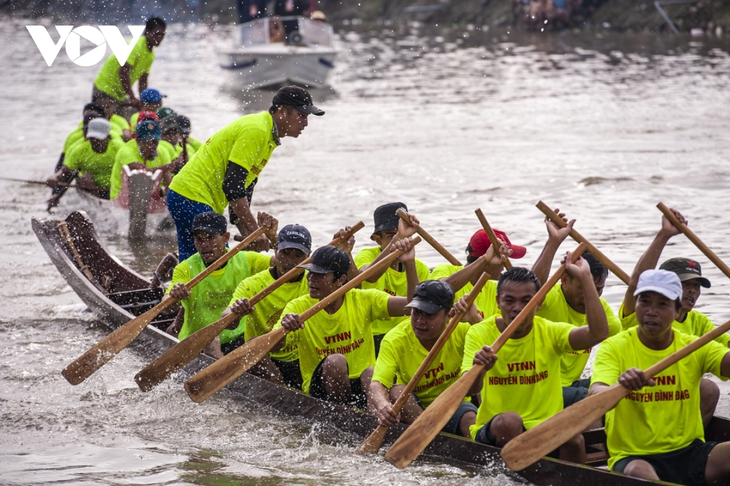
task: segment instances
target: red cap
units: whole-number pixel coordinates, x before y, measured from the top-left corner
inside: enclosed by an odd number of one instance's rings
[[[471,238],[467,249],[469,256],[477,258],[485,254],[491,245],[491,243],[484,229],[479,229]],[[512,244],[507,236],[504,232],[497,229],[492,229],[498,239],[504,242],[511,248],[512,252],[511,258],[518,259],[523,257],[526,253],[526,249],[525,247]]]
[[[138,115],[138,118],[137,123],[141,122],[145,120],[154,120],[154,121],[159,123],[159,118],[157,114],[155,112],[151,111],[140,111]]]

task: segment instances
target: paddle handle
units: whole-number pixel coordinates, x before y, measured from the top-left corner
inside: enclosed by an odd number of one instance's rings
[[[494,247],[495,255],[499,255],[500,242],[496,236],[492,228],[488,222],[482,211],[478,208],[475,212],[477,217],[486,233],[490,241],[492,246]],[[509,269],[512,268],[512,263],[508,258],[504,263],[505,268]]]
[[[680,222],[674,214],[667,206],[660,202],[656,206],[672,224],[678,229],[710,260],[728,277],[730,278],[730,268],[706,245],[699,239],[694,232],[689,229],[686,225]]]
[[[595,257],[607,268],[623,281],[627,285],[629,284],[630,278],[623,270],[614,263],[604,254],[574,229],[571,229],[570,236],[576,241],[580,243],[585,243],[589,252]],[[539,201],[536,206],[541,211],[558,226],[562,228],[568,224],[564,221],[552,210],[543,201]]]
[[[416,228],[417,233],[449,262],[454,265],[463,266],[463,264],[457,259],[444,247],[437,241],[424,229],[419,224]],[[406,222],[410,224],[411,222],[407,212],[403,208],[399,208],[396,212],[397,215]]]

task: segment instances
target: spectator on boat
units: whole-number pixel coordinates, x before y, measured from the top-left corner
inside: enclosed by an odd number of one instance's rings
[[[549,291],[536,314],[540,317],[555,322],[568,323],[576,327],[587,325],[586,292],[581,280],[566,272],[558,283]],[[581,378],[591,353],[591,347],[580,352],[574,353],[568,352],[561,356],[560,368],[563,391],[564,406],[567,407],[587,397],[591,377]],[[566,227],[560,228],[550,219],[546,217],[545,222],[548,233],[548,238],[542,251],[531,269],[542,283],[548,279],[552,263],[557,250],[570,233],[575,220],[567,222]],[[603,292],[608,275],[608,269],[587,251],[580,255],[589,265],[593,283],[592,287],[600,297]],[[599,298],[608,323],[609,337],[621,332],[621,322],[604,298]],[[557,214],[565,220],[562,214],[556,209]]]
[[[311,250],[311,236],[306,227],[296,224],[290,224],[281,229],[277,237],[277,247],[274,263],[267,269],[243,280],[234,291],[229,307],[224,314],[232,312],[241,317],[239,328],[244,325],[244,334],[246,341],[267,334],[279,319],[284,308],[291,300],[310,294],[305,271],[283,284],[252,307],[249,301],[252,297],[298,266],[309,257]],[[256,375],[279,384],[284,384],[300,390],[303,382],[299,364],[299,354],[296,345],[271,353],[250,370]],[[224,354],[233,350],[229,348]],[[354,245],[354,237],[350,239]]]
[[[395,212],[401,208],[407,211],[407,206],[401,202],[383,204],[374,210],[374,229],[370,238],[378,246],[361,249],[353,260],[360,271],[364,271],[384,258],[391,253],[397,235],[405,235],[405,223]],[[377,289],[394,296],[407,297],[408,285],[405,266],[401,262],[395,261],[389,266],[362,283],[362,289]],[[372,330],[375,346],[375,355],[378,356],[381,342],[385,334],[406,318],[399,316],[379,319],[372,323]],[[428,280],[430,271],[426,264],[416,259],[415,264],[418,281]],[[413,226],[418,224],[418,219],[411,215]]]
[[[364,408],[368,405],[368,397],[375,358],[372,322],[383,318],[405,315],[409,297],[395,297],[376,289],[352,289],[313,316],[305,323],[300,322],[299,315],[344,285],[351,267],[351,260],[346,252],[334,246],[323,246],[313,252],[310,264],[300,266],[308,271],[309,294],[289,302],[282,312],[283,316],[273,328],[283,327],[290,332],[272,349],[277,352],[284,347],[298,346],[304,392],[314,397]],[[408,295],[412,296],[417,280],[414,249],[409,249],[410,237],[397,241],[393,246],[395,250],[408,250],[397,258],[405,265],[409,283]]]
[[[195,216],[192,228],[196,253],[178,264],[173,271],[173,275],[167,294],[181,301],[182,311],[166,331],[182,340],[195,332],[220,319],[222,312],[226,309],[239,282],[268,268],[273,257],[256,252],[241,251],[228,260],[225,265],[213,272],[190,290],[184,285],[221,257],[228,251],[227,244],[230,238],[225,217],[214,212],[206,212]],[[207,350],[211,356],[218,358],[223,356],[222,348],[233,346],[236,340],[243,340],[243,326],[233,326],[233,329],[223,330]],[[278,224],[271,217],[270,222],[273,226]]]
[[[55,188],[60,184],[70,183],[78,175],[76,187],[92,194],[102,199],[109,199],[110,178],[114,163],[116,154],[123,145],[121,139],[111,137],[111,123],[103,117],[97,117],[89,121],[85,131],[85,136],[84,140],[74,144],[65,158],[62,168],[47,181],[48,185]]]
[[[701,384],[704,374],[711,373],[724,380],[730,377],[730,355],[728,347],[714,341],[708,343],[655,376],[648,376],[642,371],[697,339],[673,328],[682,307],[683,287],[678,274],[669,271],[648,269],[640,274],[633,290],[637,326],[606,340],[599,348],[593,368],[591,395],[599,393],[617,382],[631,391],[607,416],[606,429],[609,470],[635,477],[689,485],[726,484],[730,481],[730,442],[705,442],[701,405]]]
[[[155,112],[162,107],[163,98],[167,95],[162,95],[158,90],[149,88],[144,90],[140,94],[140,102],[139,111],[130,117],[130,125],[135,128],[139,120],[139,116],[140,112]]]
[[[561,388],[560,359],[562,355],[590,348],[608,337],[608,327],[605,313],[593,281],[588,262],[581,258],[572,263],[568,252],[565,264],[566,270],[585,287],[585,302],[588,325],[577,327],[567,323],[553,322],[535,315],[534,308],[499,351],[498,361],[490,346],[526,306],[540,289],[542,283],[534,273],[524,268],[514,267],[504,272],[500,278],[497,291],[497,301],[500,313],[472,326],[466,336],[462,374],[470,370],[474,364],[485,365],[479,377],[466,395],[471,396],[481,391],[482,400],[477,415],[476,424],[471,427],[471,436],[478,442],[501,447],[520,434],[547,419],[564,408]],[[558,449],[560,459],[583,464],[586,459],[583,436],[579,433]]]
[[[159,46],[165,36],[166,24],[160,17],[152,17],[147,20],[144,32],[132,50],[124,65],[122,67],[114,54],[107,59],[95,80],[92,95],[92,102],[96,102],[106,106],[111,113],[117,113],[123,101],[128,98],[131,105],[139,107],[140,103],[133,90],[134,83],[138,81],[139,92],[143,92],[148,86],[148,78],[155,56],[153,49]]]
[[[442,280],[449,284],[455,291],[455,296],[457,300],[470,293],[483,272],[488,273],[490,277],[477,297],[474,302],[483,320],[498,313],[496,297],[497,282],[504,268],[504,261],[508,258],[520,259],[526,254],[526,247],[512,244],[506,233],[498,229],[492,229],[500,242],[500,247],[496,253],[492,249],[491,242],[484,229],[480,229],[472,235],[466,248],[466,266],[460,266],[449,264],[442,264],[435,266],[428,278],[435,280]]]
[[[282,21],[285,33],[285,42],[296,44],[301,42],[301,36],[298,32],[298,19],[286,18],[294,16],[304,16],[310,9],[310,0],[274,0],[274,15],[284,17],[285,19]]]
[[[238,6],[238,23],[243,24],[252,20],[263,17],[266,12],[266,0],[238,0],[237,4]]]
[[[326,23],[327,22],[327,18],[323,11],[318,10],[314,10],[310,15],[310,19],[312,20],[324,22]]]
[[[274,97],[269,111],[243,116],[212,135],[209,139],[174,178],[167,195],[168,208],[176,226],[180,258],[185,259],[193,253],[191,226],[195,214],[213,210],[222,215],[230,203],[231,212],[238,218],[234,222],[244,238],[256,230],[258,225],[250,209],[254,188],[261,173],[267,164],[273,152],[284,137],[298,137],[307,126],[309,113],[320,117],[324,112],[312,104],[312,98],[306,90],[295,86],[289,86],[280,89]],[[252,249],[269,250],[269,242],[265,236],[253,243]]]
[[[371,399],[380,425],[390,427],[399,421],[410,425],[441,393],[459,379],[464,353],[465,337],[471,326],[467,321],[459,323],[434,359],[430,369],[423,375],[401,410],[399,418],[391,406],[397,400],[445,329],[453,313],[454,291],[447,283],[437,280],[425,280],[416,286],[412,299],[406,307],[411,309],[410,319],[403,320],[384,337],[376,363],[371,383]],[[470,426],[476,422],[477,408],[467,396],[442,431],[470,438]]]
[[[124,144],[117,153],[111,175],[110,186],[110,199],[116,199],[120,192],[122,185],[122,176],[123,166],[128,165],[131,170],[141,170],[152,172],[160,169],[163,173],[163,180],[169,179],[173,168],[168,151],[158,150],[158,145],[161,138],[161,130],[159,124],[152,120],[145,120],[136,125],[135,138]]]
[[[699,337],[714,329],[715,325],[706,315],[694,309],[701,292],[701,287],[710,288],[710,281],[702,276],[700,262],[686,258],[670,258],[658,268],[676,273],[680,279],[682,288],[681,305],[672,326],[676,330],[686,335]],[[638,324],[634,294],[640,276],[647,270],[655,268],[663,250],[669,240],[681,232],[663,215],[660,229],[651,244],[637,263],[632,275],[622,304],[619,310],[623,330],[635,328]],[[710,379],[702,379],[699,386],[700,396],[700,408],[703,422],[706,428],[713,416],[720,396],[719,386]],[[726,347],[730,347],[730,335],[726,333],[714,340]],[[687,224],[686,218],[676,210],[671,210],[682,223]]]

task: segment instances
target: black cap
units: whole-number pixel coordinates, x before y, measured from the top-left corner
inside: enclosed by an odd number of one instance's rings
[[[177,115],[176,117],[175,115],[175,120],[183,133],[188,134],[191,132],[191,122],[189,118],[185,116],[181,115]]]
[[[710,288],[711,284],[709,280],[701,275],[701,266],[697,261],[686,258],[672,258],[661,264],[660,269],[673,272],[678,275],[682,282],[690,280],[697,279],[702,287]]]
[[[287,86],[280,89],[274,97],[272,101],[273,105],[285,105],[292,106],[304,113],[311,114],[318,116],[322,116],[326,113],[319,108],[313,105],[312,98],[308,91],[297,86]]]
[[[408,210],[406,205],[401,202],[395,202],[382,205],[377,208],[374,213],[374,229],[373,233],[377,233],[381,231],[397,229],[398,227],[400,217],[396,213],[398,209],[402,208],[407,212]]]
[[[431,315],[438,313],[441,309],[451,309],[454,301],[454,290],[448,283],[438,280],[426,280],[418,284],[415,289],[413,299],[404,307],[409,308],[415,308]]]
[[[211,235],[218,234],[223,234],[227,232],[227,222],[224,216],[212,211],[210,212],[196,214],[193,220],[192,231],[202,231]]]
[[[309,231],[303,226],[296,224],[289,224],[280,230],[277,237],[277,246],[279,250],[294,248],[299,250],[307,254],[309,254],[311,250],[311,236]]]
[[[350,260],[347,254],[342,250],[334,246],[324,246],[319,248],[312,253],[311,259],[309,264],[299,265],[298,268],[303,268],[312,273],[325,274],[330,273],[347,274],[350,267]]]

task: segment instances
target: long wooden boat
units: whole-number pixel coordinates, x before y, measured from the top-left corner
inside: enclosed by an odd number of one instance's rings
[[[74,212],[64,220],[43,221],[33,218],[32,226],[40,242],[63,277],[90,309],[112,328],[119,327],[158,303],[163,293],[162,288],[150,289],[148,281],[113,258],[100,243],[91,222],[83,212]],[[496,472],[523,479],[538,485],[561,485],[589,484],[599,486],[625,486],[672,483],[653,482],[632,478],[596,467],[605,464],[605,454],[593,446],[606,440],[602,430],[585,433],[590,465],[582,466],[546,457],[519,473],[509,472],[501,460],[498,449],[441,432],[424,452],[424,456],[453,464],[464,463],[487,466]],[[275,404],[278,412],[326,423],[364,439],[377,427],[377,419],[347,406],[323,401],[289,388],[279,386],[246,373],[228,386],[230,390],[265,406]],[[171,321],[172,315],[160,315],[139,337],[140,344],[161,353],[179,341],[162,331]],[[707,440],[730,440],[730,420],[715,417],[710,425]],[[201,354],[184,369],[185,373],[192,374],[211,364],[214,358]],[[392,444],[405,429],[401,424],[392,428],[385,440],[385,445]]]

